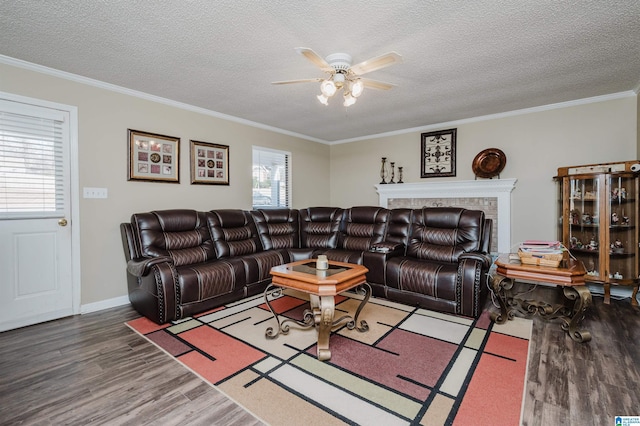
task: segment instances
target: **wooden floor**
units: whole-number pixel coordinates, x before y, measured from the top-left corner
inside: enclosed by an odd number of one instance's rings
[[[522,422],[525,426],[567,425],[615,425],[614,416],[640,416],[640,393],[638,389],[640,382],[640,311],[631,305],[628,299],[621,301],[612,300],[610,305],[604,304],[602,296],[593,295],[593,307],[588,312],[583,322],[584,328],[591,332],[592,340],[587,343],[576,343],[555,323],[551,323],[535,318],[533,328],[523,417]],[[557,290],[543,287],[537,290]]]
[[[255,425],[262,424],[225,397],[128,329],[123,323],[138,316],[130,307],[126,306],[0,333],[0,424],[74,424]],[[574,343],[556,324],[534,319],[523,420],[523,425],[613,425],[615,415],[640,415],[640,393],[636,390],[640,381],[640,313],[627,302],[613,301],[611,305],[604,305],[601,297],[594,297],[594,304],[583,324],[592,334],[594,340],[585,344]]]
[[[84,425],[88,424],[129,425],[257,425],[262,424],[240,407],[126,327],[123,322],[140,316],[128,306],[72,317],[11,331],[0,333],[0,425]]]

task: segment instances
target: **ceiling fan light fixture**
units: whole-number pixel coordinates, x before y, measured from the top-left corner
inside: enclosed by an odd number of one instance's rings
[[[362,93],[364,89],[364,83],[359,79],[357,79],[351,83],[351,95],[355,98],[359,97]]]
[[[335,53],[323,58],[311,49],[300,47],[295,50],[301,54],[327,74],[322,78],[304,79],[272,82],[272,84],[287,84],[294,83],[319,82],[321,94],[317,96],[318,101],[324,105],[328,105],[328,100],[341,90],[343,91],[343,106],[348,107],[354,104],[359,96],[363,93],[364,87],[387,91],[396,85],[366,78],[361,79],[362,75],[402,62],[402,58],[397,52],[390,52],[353,65],[351,55],[344,53]]]
[[[353,95],[349,92],[346,92],[344,95],[344,101],[343,105],[346,107],[348,107],[356,103],[356,98],[352,96]]]
[[[335,83],[331,80],[323,80],[320,87],[322,94],[327,98],[331,97],[336,93],[337,89]]]
[[[317,97],[318,101],[324,105],[328,105],[328,98],[323,94],[319,95]]]

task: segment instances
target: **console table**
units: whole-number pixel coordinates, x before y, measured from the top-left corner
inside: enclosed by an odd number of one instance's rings
[[[559,267],[554,267],[522,264],[516,255],[502,255],[495,261],[496,269],[491,281],[491,288],[500,306],[500,313],[492,313],[492,320],[501,325],[516,315],[527,317],[537,314],[546,319],[561,319],[563,328],[574,341],[581,342],[591,341],[591,333],[578,328],[587,309],[592,303],[591,293],[585,283],[585,277],[586,271],[582,262],[572,259],[565,260]],[[525,299],[524,297],[528,292],[513,294],[513,285],[515,280],[522,280],[531,281],[545,285],[555,286],[560,289],[563,297],[563,303],[555,304],[540,300]]]

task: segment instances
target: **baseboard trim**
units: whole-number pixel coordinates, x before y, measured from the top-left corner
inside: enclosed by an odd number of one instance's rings
[[[81,305],[80,313],[83,314],[94,312],[121,306],[128,304],[129,300],[128,296],[122,296],[97,302]]]

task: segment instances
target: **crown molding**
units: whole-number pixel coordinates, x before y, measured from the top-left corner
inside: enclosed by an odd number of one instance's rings
[[[627,91],[529,108],[445,122],[394,131],[351,138],[334,141],[329,141],[271,126],[184,103],[134,90],[97,80],[21,60],[0,54],[0,64],[5,64],[88,85],[147,100],[225,120],[252,127],[327,145],[335,145],[394,136],[410,133],[425,132],[448,127],[533,113],[558,109],[635,96],[640,92],[640,83],[635,89]]]
[[[405,129],[377,134],[335,141],[329,143],[332,145],[355,142],[359,141],[399,135],[410,133],[424,132],[441,129],[454,126],[515,116],[558,109],[624,98],[637,96],[640,85],[637,89],[633,90],[587,98],[558,103],[499,113],[445,122],[424,126]]]
[[[3,55],[0,55],[0,63],[17,67],[64,79],[83,84],[155,102],[193,112],[269,131],[320,143],[327,144],[328,142],[324,140],[259,123],[199,107],[131,89],[97,80],[43,66]]]

